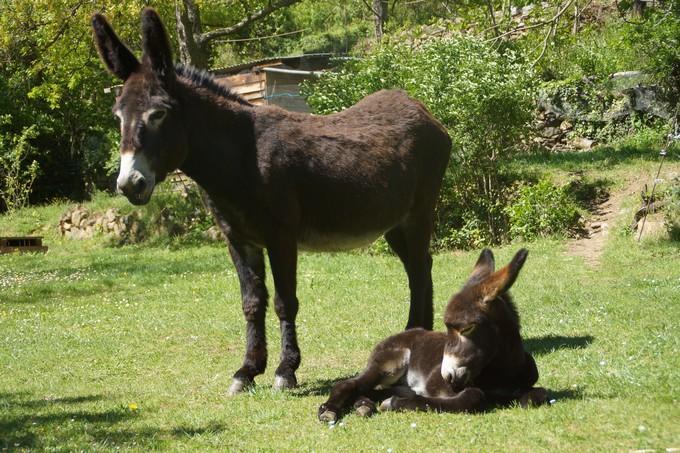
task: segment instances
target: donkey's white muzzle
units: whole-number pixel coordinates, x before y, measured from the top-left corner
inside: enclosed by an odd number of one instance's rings
[[[136,205],[142,205],[148,203],[155,186],[155,177],[154,173],[150,168],[146,159],[143,155],[129,152],[121,154],[120,172],[117,180],[117,188],[118,192],[124,194],[130,202]]]

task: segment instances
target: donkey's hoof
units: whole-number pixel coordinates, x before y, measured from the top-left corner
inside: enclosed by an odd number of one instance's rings
[[[323,404],[319,407],[318,414],[318,418],[321,422],[328,423],[335,423],[338,419],[338,411],[334,406]]]
[[[254,383],[251,381],[246,381],[240,378],[233,378],[232,382],[229,388],[228,393],[229,396],[233,396],[238,394],[242,392],[249,386]]]
[[[280,390],[291,389],[297,387],[297,381],[294,375],[288,377],[277,375],[276,374],[273,386],[274,390]]]
[[[388,411],[394,410],[395,408],[393,403],[395,398],[396,397],[392,396],[381,403],[379,407],[379,410],[383,412]]]

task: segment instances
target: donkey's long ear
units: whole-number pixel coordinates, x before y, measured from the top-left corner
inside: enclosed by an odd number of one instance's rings
[[[151,8],[145,8],[142,13],[141,17],[142,29],[142,41],[144,56],[142,56],[156,74],[162,81],[168,82],[172,80],[174,75],[171,50],[167,35],[160,18],[156,11]]]
[[[515,255],[509,264],[503,268],[489,276],[486,280],[482,282],[482,293],[485,302],[490,302],[510,289],[516,280],[518,275],[526,260],[528,253],[527,249],[520,249]]]
[[[92,18],[92,25],[98,51],[101,58],[108,70],[122,80],[125,81],[132,72],[136,71],[140,64],[134,55],[119,39],[103,15],[99,14],[94,14]]]
[[[478,284],[494,272],[495,268],[495,261],[494,256],[491,250],[486,247],[481,253],[469,278],[465,286],[472,286]]]

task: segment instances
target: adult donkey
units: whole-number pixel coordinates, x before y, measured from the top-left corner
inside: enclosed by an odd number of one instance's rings
[[[295,325],[298,303],[296,292],[297,249],[334,250],[352,248],[367,244],[382,234],[403,263],[409,278],[410,308],[407,327],[432,328],[431,258],[427,250],[433,226],[433,212],[452,144],[443,126],[418,102],[401,91],[383,91],[369,96],[344,112],[327,116],[314,116],[289,112],[273,106],[253,106],[203,72],[184,66],[173,67],[169,41],[158,14],[146,8],[141,17],[143,54],[141,61],[121,42],[103,16],[95,13],[92,23],[99,53],[108,70],[125,82],[112,110],[121,122],[121,159],[117,187],[135,205],[147,204],[156,184],[177,167],[197,182],[209,197],[208,205],[227,238],[230,252],[240,281],[243,309],[247,324],[247,347],[244,363],[234,376],[229,393],[238,393],[264,371],[267,358],[264,320],[267,303],[263,249],[267,250],[275,288],[275,309],[279,318],[282,341],[280,363],[276,371],[275,388],[286,388],[296,386],[295,372],[301,362]]]

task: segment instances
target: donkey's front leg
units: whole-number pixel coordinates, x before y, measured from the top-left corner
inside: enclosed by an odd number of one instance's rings
[[[263,253],[262,249],[246,244],[241,244],[233,238],[229,239],[229,250],[239,278],[241,291],[243,312],[247,323],[246,330],[247,341],[245,357],[242,367],[236,372],[228,393],[232,395],[239,393],[247,386],[253,384],[255,376],[263,373],[265,369],[267,360],[267,353],[265,331],[265,318],[268,296],[265,284],[265,270]]]
[[[283,241],[267,245],[267,249],[275,286],[275,309],[280,321],[281,337],[281,351],[280,362],[275,374],[274,388],[279,390],[296,387],[297,383],[295,372],[300,364],[301,356],[296,337],[296,327],[295,322],[299,304],[296,295],[297,244],[293,241]]]

